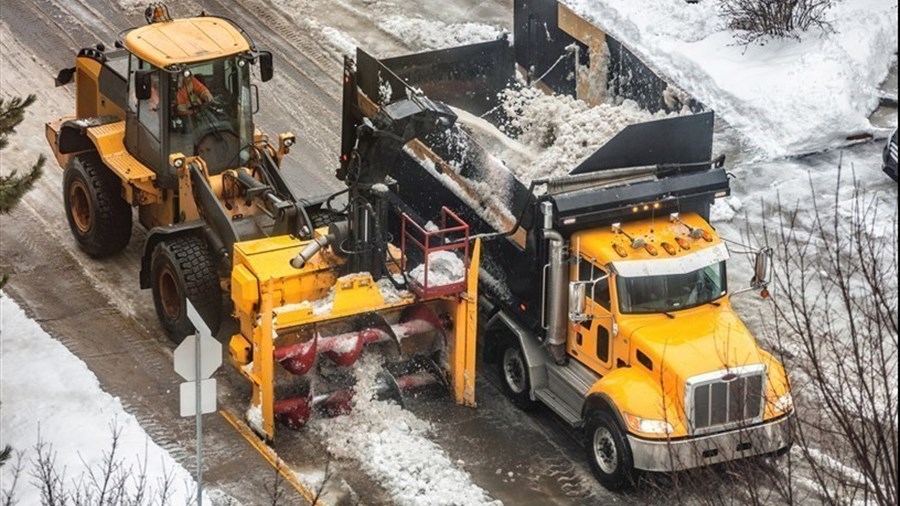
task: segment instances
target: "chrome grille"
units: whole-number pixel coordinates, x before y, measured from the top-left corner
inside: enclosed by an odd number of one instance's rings
[[[765,368],[762,364],[721,371],[691,378],[687,383],[687,411],[692,431],[706,432],[754,423],[762,420],[764,403]]]

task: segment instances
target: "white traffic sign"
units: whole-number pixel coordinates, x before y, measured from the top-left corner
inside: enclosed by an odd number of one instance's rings
[[[176,349],[174,353],[174,370],[187,381],[192,381],[209,378],[222,363],[222,345],[211,334],[210,330],[189,300],[186,299],[187,315],[198,332],[194,335],[188,336]],[[199,339],[199,347],[196,340]],[[199,353],[199,361],[196,354]]]
[[[174,352],[174,370],[187,381],[192,381],[209,378],[222,364],[222,345],[214,338],[210,336],[189,335]],[[197,342],[199,338],[199,375],[197,369]]]
[[[183,418],[197,415],[197,386],[195,381],[189,381],[180,384],[180,414]],[[216,379],[205,379],[200,381],[200,414],[206,414],[215,412],[217,408],[216,387]]]

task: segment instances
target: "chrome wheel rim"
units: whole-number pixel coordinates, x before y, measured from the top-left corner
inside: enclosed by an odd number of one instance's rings
[[[525,392],[526,388],[526,382],[525,367],[519,350],[513,348],[509,348],[504,352],[503,361],[503,367],[505,380],[510,389],[517,394]]]
[[[611,433],[606,427],[600,427],[595,430],[593,437],[593,451],[596,463],[601,470],[606,474],[613,474],[617,468],[617,455],[616,446]]]

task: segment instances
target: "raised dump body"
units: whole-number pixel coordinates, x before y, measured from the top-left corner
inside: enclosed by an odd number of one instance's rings
[[[542,166],[513,167],[528,156],[515,141],[515,125],[500,98],[515,81],[514,50],[506,40],[380,61],[361,51],[345,67],[344,118],[341,179],[353,178],[357,160],[377,159],[389,182],[391,207],[422,222],[435,218],[444,206],[465,220],[483,244],[480,279],[484,358],[498,362],[507,392],[520,407],[545,403],[568,423],[585,428],[589,460],[598,479],[610,489],[629,485],[635,470],[670,471],[785,450],[790,444],[786,422],[792,410],[789,386],[781,364],[760,348],[730,306],[726,271],[727,248],[708,221],[711,204],[731,192],[722,159],[712,160],[713,112],[707,112],[630,125],[563,174],[547,166],[548,177],[541,177]],[[360,132],[378,136],[380,127],[412,114],[430,119],[428,136],[405,135],[410,141],[363,154],[356,148]],[[768,253],[760,253],[754,287],[764,289],[768,278]],[[497,134],[493,127],[505,127],[510,137]],[[533,176],[527,182],[514,174]]]

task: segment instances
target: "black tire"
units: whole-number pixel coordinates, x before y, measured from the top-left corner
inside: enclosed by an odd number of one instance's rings
[[[121,197],[121,180],[105,166],[97,153],[89,152],[75,155],[71,158],[64,173],[63,192],[67,219],[72,233],[80,248],[92,258],[101,258],[111,256],[123,250],[129,243],[132,231],[132,211],[130,205]]]
[[[587,456],[592,470],[598,481],[608,490],[617,491],[625,489],[634,485],[636,476],[630,444],[614,416],[605,410],[598,410],[589,414],[585,422],[585,432]]]
[[[531,384],[526,359],[518,341],[513,336],[504,336],[499,348],[498,359],[499,373],[503,386],[503,390],[516,406],[524,411],[533,411],[538,408],[539,404],[530,398]]]
[[[222,315],[222,293],[215,263],[204,240],[194,235],[182,235],[159,243],[154,249],[151,260],[151,286],[157,315],[164,330],[174,342],[179,343],[188,335],[193,334],[195,330],[187,315],[185,299],[189,298],[214,335],[219,331]]]

